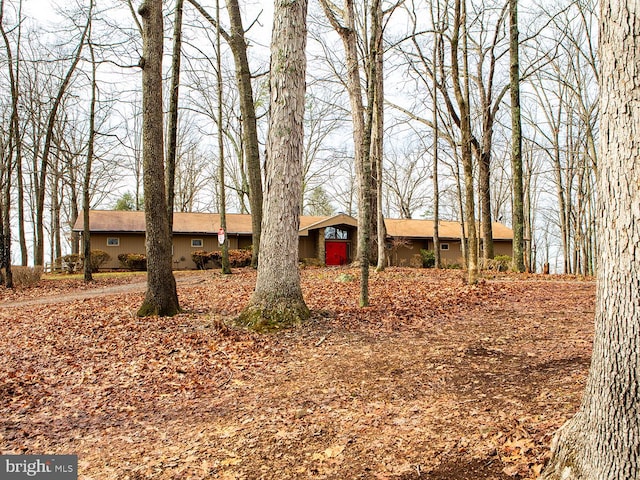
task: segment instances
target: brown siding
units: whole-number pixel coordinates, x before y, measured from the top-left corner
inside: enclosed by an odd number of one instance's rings
[[[513,252],[512,251],[512,241],[511,240],[507,241],[494,241],[494,255],[503,255],[512,256]]]
[[[118,255],[122,253],[134,253],[145,254],[145,239],[144,234],[101,233],[91,233],[91,246],[92,250],[103,250],[108,253],[111,258],[100,268],[107,269],[113,269],[122,268],[118,260]],[[107,238],[119,238],[119,246],[107,246]]]
[[[317,231],[312,231],[309,236],[299,236],[299,259],[308,258],[315,258],[317,255]]]

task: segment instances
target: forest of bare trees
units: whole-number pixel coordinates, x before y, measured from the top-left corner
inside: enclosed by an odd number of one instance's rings
[[[375,261],[379,215],[392,218],[434,218],[456,220],[473,229],[466,255],[471,263],[491,256],[490,221],[513,225],[512,98],[511,64],[513,48],[509,0],[479,0],[324,2],[309,2],[301,209],[304,214],[365,213],[372,228],[368,241]],[[2,83],[0,137],[1,239],[3,264],[44,265],[65,254],[85,249],[70,231],[86,200],[90,208],[144,208],[142,137],[142,21],[132,0],[41,3],[23,0],[0,0],[0,79]],[[552,272],[592,274],[595,268],[595,179],[597,171],[598,103],[597,10],[593,0],[521,3],[518,7],[518,79],[521,125],[522,221],[525,269],[539,272],[548,263]],[[219,211],[222,192],[226,212],[257,213],[262,201],[269,103],[269,54],[272,13],[261,1],[221,2],[219,23],[214,0],[182,2],[180,82],[178,90],[171,82],[176,1],[162,1],[165,39],[163,70],[165,130],[169,130],[170,92],[179,91],[176,128],[173,206],[176,211]],[[222,36],[220,62],[216,55],[218,26]]]

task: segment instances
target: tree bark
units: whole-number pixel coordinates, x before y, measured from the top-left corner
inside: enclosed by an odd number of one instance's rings
[[[137,313],[140,316],[172,316],[180,311],[175,280],[172,271],[172,244],[167,215],[167,203],[165,191],[164,162],[162,82],[163,28],[162,0],[146,0],[139,9],[143,27],[143,58],[142,67],[143,111],[143,157],[144,171],[143,176],[146,231],[147,271],[147,288],[144,301]]]
[[[229,258],[229,248],[228,235],[226,235],[227,226],[226,221],[226,199],[225,176],[225,161],[223,115],[223,89],[221,49],[220,6],[218,0],[216,0],[216,72],[217,94],[218,92],[217,105],[218,147],[219,157],[219,176],[220,194],[219,199],[220,227],[225,231],[224,240],[221,246],[221,272],[226,275],[231,273]]]
[[[460,110],[461,156],[464,174],[465,194],[465,208],[467,243],[467,280],[469,284],[477,284],[478,274],[477,231],[476,229],[473,168],[472,147],[472,135],[470,119],[468,80],[467,52],[466,47],[462,47],[463,67],[462,77],[464,84],[462,88],[460,84],[461,76],[458,59],[460,35],[462,29],[463,43],[466,37],[466,7],[461,3],[467,0],[455,0],[455,7],[453,33],[451,38],[452,52],[452,74],[455,97]]]
[[[238,318],[237,323],[258,331],[270,331],[298,323],[308,318],[310,313],[303,299],[298,267],[300,199],[302,192],[302,163],[304,143],[303,127],[305,103],[306,47],[306,24],[307,0],[276,0],[274,7],[274,17],[271,47],[270,90],[270,114],[267,150],[266,182],[261,246],[258,265],[258,273],[255,290],[248,304]]]
[[[598,222],[599,254],[594,346],[590,371],[581,407],[578,413],[558,431],[552,446],[552,457],[541,478],[545,480],[592,480],[640,479],[640,377],[640,235],[640,159],[637,153],[640,148],[640,137],[628,133],[640,131],[640,86],[636,80],[635,67],[640,60],[640,13],[634,0],[602,0],[601,6],[600,52],[601,64],[600,89],[601,93],[598,195]]]
[[[262,174],[257,129],[257,123],[249,65],[247,55],[247,44],[244,37],[244,31],[239,6],[237,0],[227,0],[230,28],[229,44],[231,48],[236,68],[236,77],[239,91],[244,153],[247,163],[252,221],[252,267],[257,268],[260,245],[263,197]]]
[[[371,166],[370,159],[371,137],[371,122],[365,122],[365,110],[362,99],[360,69],[358,59],[354,4],[353,0],[345,0],[344,8],[341,10],[344,26],[336,16],[332,7],[326,0],[321,0],[321,4],[326,15],[335,30],[341,37],[345,51],[347,76],[346,82],[350,103],[352,118],[356,174],[358,187],[358,222],[357,257],[361,272],[359,305],[365,306],[369,305],[368,289],[370,257],[371,217]]]
[[[520,104],[519,44],[518,20],[517,9],[518,0],[510,0],[509,6],[510,14],[510,83],[511,105],[512,137],[512,152],[511,156],[513,195],[512,219],[513,235],[513,269],[517,272],[524,272],[525,268],[524,261],[524,204],[522,154],[522,134]]]
[[[88,18],[81,35],[78,46],[75,53],[71,64],[64,77],[54,100],[47,119],[47,125],[44,144],[39,173],[35,178],[37,180],[36,189],[36,218],[34,231],[35,239],[35,246],[34,265],[44,265],[44,217],[47,175],[51,145],[54,139],[54,128],[58,111],[76,68],[79,62],[90,24],[90,18]]]
[[[96,63],[93,45],[91,42],[91,32],[90,30],[88,44],[91,60],[91,92],[89,122],[89,135],[87,149],[87,156],[83,182],[83,243],[84,265],[84,281],[89,282],[93,281],[91,265],[91,249],[90,226],[90,184],[95,141],[95,120],[97,97]],[[93,0],[90,3],[90,17],[92,14],[93,4]]]
[[[182,27],[183,0],[176,0],[174,20],[173,45],[171,72],[171,83],[169,107],[167,152],[165,187],[167,200],[167,213],[170,235],[173,231],[173,221],[175,190],[175,179],[177,152],[178,119],[179,103],[179,94],[181,61]]]

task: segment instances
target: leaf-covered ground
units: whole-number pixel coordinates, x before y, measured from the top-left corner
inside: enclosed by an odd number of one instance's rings
[[[302,271],[304,295],[314,317],[300,328],[265,336],[230,329],[223,323],[247,302],[256,278],[252,270],[235,270],[231,277],[212,272],[181,273],[178,284],[180,300],[185,312],[174,318],[135,318],[143,293],[139,277],[100,280],[87,288],[77,281],[49,280],[34,288],[0,293],[0,454],[79,454],[79,479],[405,479],[424,478],[437,480],[534,478],[546,460],[553,432],[577,410],[589,365],[594,305],[594,282],[561,277],[505,276],[483,280],[478,286],[463,285],[460,272],[395,269],[371,276],[371,308],[357,308],[359,287],[356,270],[310,269]],[[131,282],[130,288],[116,285]]]

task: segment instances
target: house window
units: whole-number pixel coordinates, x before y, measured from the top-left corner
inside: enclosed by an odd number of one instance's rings
[[[120,243],[120,239],[117,237],[108,237],[106,243],[107,246],[118,247]]]
[[[201,239],[191,239],[191,247],[196,248],[202,248],[203,246],[203,240]]]
[[[327,227],[325,230],[325,239],[348,240],[348,231],[335,227]]]
[[[440,245],[440,249],[443,250],[449,250],[449,244],[447,243],[443,243],[441,244]]]

